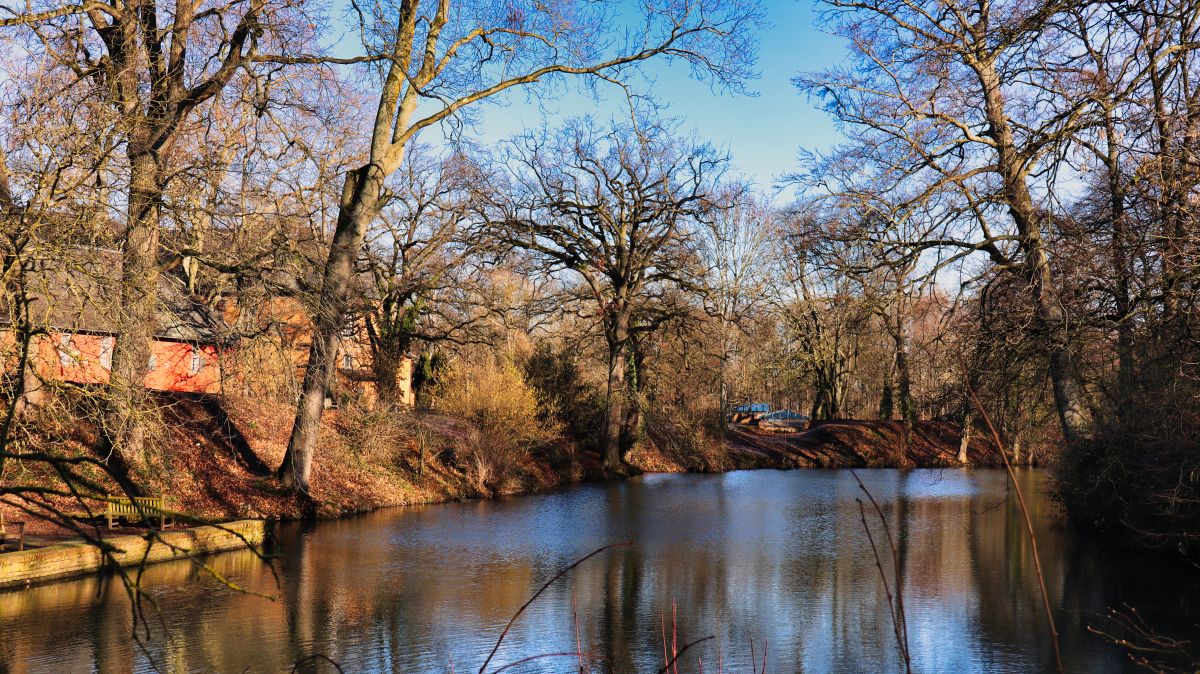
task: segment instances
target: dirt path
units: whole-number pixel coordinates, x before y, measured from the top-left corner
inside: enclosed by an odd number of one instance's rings
[[[960,466],[957,460],[960,438],[958,426],[949,422],[919,421],[913,424],[911,436],[901,421],[874,421],[841,420],[813,423],[807,431],[792,433],[775,433],[761,431],[751,425],[734,425],[730,427],[729,448],[732,462],[738,467],[754,468],[936,467]],[[971,465],[994,466],[1003,464],[991,443],[977,437],[972,440],[967,455]]]

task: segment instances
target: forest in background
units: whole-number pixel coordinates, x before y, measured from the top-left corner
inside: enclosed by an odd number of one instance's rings
[[[47,2],[0,10],[3,68],[0,172],[5,322],[5,411],[0,429],[0,499],[46,517],[65,517],[53,500],[113,480],[130,494],[171,464],[156,444],[164,423],[142,382],[152,340],[162,329],[163,279],[182,285],[190,301],[221,317],[223,395],[293,414],[286,449],[273,471],[280,488],[305,496],[322,449],[323,418],[351,326],[364,325],[380,400],[373,410],[342,399],[337,424],[352,440],[396,438],[382,455],[415,451],[391,383],[406,355],[416,357],[417,406],[469,424],[459,439],[471,481],[495,484],[528,453],[550,445],[596,451],[607,474],[627,473],[629,455],[651,446],[698,457],[722,451],[731,405],[762,401],[824,419],[943,420],[982,435],[985,411],[1014,459],[1034,451],[1057,470],[1059,495],[1075,519],[1139,542],[1190,551],[1200,530],[1200,358],[1198,185],[1200,181],[1200,6],[1183,0],[1145,2],[829,0],[821,20],[849,46],[843,67],[797,74],[794,84],[837,119],[844,141],[828,153],[804,153],[784,192],[748,181],[729,155],[653,100],[644,64],[678,61],[719,91],[740,96],[753,83],[757,35],[768,15],[756,2],[356,2],[347,14],[306,0],[113,0],[66,5]],[[74,280],[99,275],[85,251],[117,251],[121,263],[108,299],[93,307],[115,325],[110,382],[84,387],[40,377],[27,366],[34,346],[54,328],[36,311],[57,299],[30,289],[51,262]],[[547,97],[575,88],[630,101],[626,115],[575,118],[482,146],[471,131],[502,92],[524,89]],[[284,299],[301,307],[311,336],[302,375],[284,345],[287,325],[268,309]],[[352,55],[330,49],[333,27],[347,25],[358,40]],[[41,462],[50,483],[13,481],[6,472]],[[97,431],[84,442],[62,442],[81,423]]]

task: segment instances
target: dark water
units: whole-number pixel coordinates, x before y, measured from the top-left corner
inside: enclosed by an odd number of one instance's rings
[[[282,530],[278,580],[248,552],[211,557],[212,566],[252,590],[281,594],[277,602],[220,588],[186,563],[154,566],[145,581],[162,610],[144,654],[130,642],[128,602],[119,586],[89,578],[0,594],[0,671],[60,673],[146,671],[281,672],[303,656],[321,652],[339,661],[347,672],[476,672],[505,622],[539,585],[572,560],[606,543],[633,539],[636,545],[597,556],[550,589],[517,624],[494,661],[494,667],[532,655],[575,650],[574,597],[583,647],[599,655],[592,671],[654,672],[662,665],[662,625],[669,631],[673,604],[681,643],[712,634],[718,638],[688,652],[680,671],[703,671],[750,672],[751,641],[770,672],[899,672],[900,666],[880,577],[860,520],[855,479],[846,471],[757,471],[708,476],[672,475],[580,486],[545,495],[385,511],[360,518]],[[859,472],[892,521],[904,577],[904,594],[916,672],[1034,672],[1052,669],[1051,648],[1023,525],[1002,471],[874,470]],[[1067,668],[1079,672],[1133,671],[1119,650],[1085,631],[1088,624],[1103,625],[1105,609],[1128,601],[1162,632],[1197,637],[1198,576],[1161,557],[1106,552],[1064,531],[1041,474],[1026,471],[1021,477],[1031,501]],[[568,672],[571,659],[549,658],[507,671]]]

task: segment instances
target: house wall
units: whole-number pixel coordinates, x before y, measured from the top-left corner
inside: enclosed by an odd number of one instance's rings
[[[35,337],[31,345],[31,361],[35,372],[46,381],[62,381],[80,384],[106,384],[109,380],[114,336],[57,332]],[[219,350],[215,345],[193,345],[185,343],[156,340],[151,344],[151,356],[144,385],[151,390],[204,393],[219,393],[221,389]],[[15,366],[19,355],[16,348],[16,341],[11,331],[5,331],[3,338],[6,368]]]
[[[177,342],[155,341],[152,345],[152,352],[156,367],[148,370],[145,384],[148,389],[203,393],[221,393],[221,376],[219,358],[219,349],[213,345],[194,345]]]
[[[294,368],[295,383],[303,381],[307,368],[312,331],[312,323],[305,307],[293,297],[274,297],[256,306],[243,308],[236,305],[230,297],[223,307],[226,322],[232,324],[240,318],[247,318],[248,325],[271,326],[259,340],[266,340],[279,346],[274,350],[290,352]],[[378,389],[373,368],[373,357],[365,320],[357,320],[343,333],[335,360],[337,379],[334,395],[355,398],[368,405],[373,405],[377,399]],[[412,359],[405,359],[397,375],[402,404],[412,405],[416,402],[412,386]],[[251,311],[253,316],[243,317],[241,311]],[[235,375],[250,377],[253,373]]]
[[[398,390],[401,391],[401,403],[410,407],[415,405],[416,400],[413,382],[414,360],[410,357],[405,357],[400,365],[397,377],[398,379]]]

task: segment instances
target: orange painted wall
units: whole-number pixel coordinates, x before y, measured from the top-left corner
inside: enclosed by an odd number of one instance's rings
[[[38,374],[45,379],[84,384],[103,384],[108,383],[113,337],[85,334],[52,333],[35,339],[32,345],[31,359]],[[151,346],[153,368],[148,367],[145,382],[147,388],[155,390],[204,393],[220,393],[221,380],[218,348],[212,345],[199,345],[196,349],[199,356],[198,369],[193,373],[193,344],[155,340]],[[16,361],[13,336],[6,330],[3,338],[6,366],[12,366]]]
[[[151,347],[156,367],[148,371],[145,384],[148,389],[188,392],[209,393],[219,393],[221,389],[220,382],[219,350],[213,345],[200,345],[196,347],[186,343],[155,341]],[[198,351],[199,361],[197,371],[192,372],[193,348]]]

